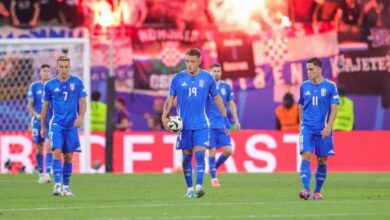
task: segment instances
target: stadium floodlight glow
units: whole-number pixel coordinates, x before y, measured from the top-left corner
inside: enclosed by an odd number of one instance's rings
[[[71,70],[70,74],[79,76],[83,82],[89,97],[91,89],[90,68],[90,44],[89,39],[81,38],[52,38],[30,39],[24,38],[22,39],[0,39],[0,86],[2,89],[0,96],[0,110],[3,114],[0,114],[0,121],[5,122],[0,124],[0,131],[26,131],[29,123],[30,116],[27,107],[27,98],[26,96],[29,85],[34,81],[39,80],[39,69],[42,64],[49,64],[55,71],[56,67],[57,56],[64,55],[69,56],[71,63]],[[82,139],[80,139],[81,143],[82,153],[84,163],[80,165],[80,172],[90,172],[91,168],[90,163],[90,98],[87,96],[87,111],[85,114],[83,125],[80,130],[84,134]],[[57,75],[54,70],[52,75]]]

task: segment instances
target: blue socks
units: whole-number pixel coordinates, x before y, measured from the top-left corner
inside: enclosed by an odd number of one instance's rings
[[[192,155],[185,155],[183,154],[182,164],[183,170],[184,175],[187,186],[189,188],[193,187],[192,176]]]
[[[43,172],[43,154],[37,153],[36,155],[36,159],[38,167],[38,171],[41,175]]]
[[[316,182],[315,191],[313,192],[320,192],[323,185],[325,181],[327,172],[327,166],[326,164],[324,165],[318,165],[315,176]]]
[[[61,172],[62,174],[61,161],[59,159],[53,159],[53,174],[54,180],[56,184],[61,184],[61,175],[62,177]]]
[[[216,165],[215,156],[209,156],[209,167],[211,178],[214,179],[216,178]]]
[[[64,186],[68,186],[70,182],[70,178],[72,174],[72,163],[67,163],[65,162],[63,166],[62,175],[63,180],[63,184]]]
[[[229,158],[223,154],[221,154],[216,163],[216,169],[217,169]]]
[[[201,185],[203,184],[203,180],[205,167],[205,152],[203,151],[197,151],[196,153],[195,151],[196,169],[196,183],[197,185]]]
[[[310,161],[302,160],[301,162],[300,171],[300,175],[302,183],[304,188],[310,191],[310,187],[311,173]]]
[[[49,174],[50,174],[52,167],[53,157],[53,153],[51,152],[47,152],[46,155],[45,165],[46,169],[46,173]]]

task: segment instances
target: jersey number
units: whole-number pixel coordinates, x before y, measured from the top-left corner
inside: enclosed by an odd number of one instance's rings
[[[64,101],[68,100],[67,99],[68,92],[65,91],[63,92],[64,96]]]
[[[197,96],[197,88],[195,87],[190,87],[189,90],[189,96]]]
[[[314,106],[318,106],[318,96],[313,96],[312,99],[312,105]]]

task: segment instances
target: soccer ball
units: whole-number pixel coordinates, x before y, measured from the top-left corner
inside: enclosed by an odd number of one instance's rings
[[[183,127],[183,123],[182,119],[178,116],[171,116],[169,122],[168,121],[168,126],[172,131],[176,132],[180,131]]]

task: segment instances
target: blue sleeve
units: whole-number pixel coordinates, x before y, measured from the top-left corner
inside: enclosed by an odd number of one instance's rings
[[[298,103],[301,105],[304,105],[303,93],[302,89],[303,91],[303,86],[301,83],[300,88],[300,94]]]
[[[214,97],[218,95],[218,91],[217,88],[216,83],[213,77],[210,77],[211,82],[210,86],[209,93],[212,97]]]
[[[33,92],[33,84],[31,84],[28,91],[27,95],[27,99],[32,100],[34,99]]]
[[[80,98],[88,96],[87,95],[87,93],[84,86],[83,82],[80,80],[79,95]]]
[[[331,105],[335,105],[334,104],[338,105],[340,104],[338,92],[336,85],[333,82],[331,85],[330,98],[331,100],[330,101]]]
[[[225,84],[227,85],[227,94],[228,94],[227,99],[228,103],[230,101],[233,101],[235,99],[234,94],[234,93],[231,88],[229,84]]]
[[[47,83],[45,83],[44,88],[44,95],[43,97],[44,101],[50,102],[51,100],[51,96],[49,87]]]
[[[171,81],[169,89],[169,96],[175,96],[177,95],[176,90],[176,78],[178,77],[174,76]]]

